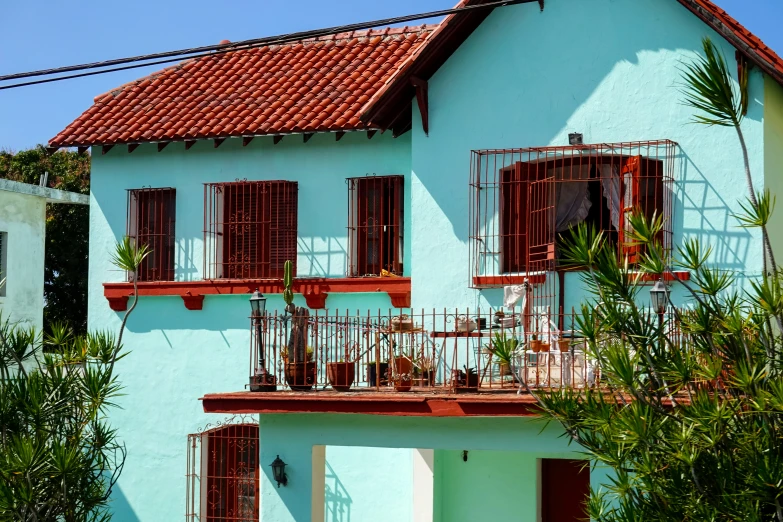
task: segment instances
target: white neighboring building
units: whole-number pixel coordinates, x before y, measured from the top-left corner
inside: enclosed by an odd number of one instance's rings
[[[89,196],[2,179],[0,179],[0,280],[5,279],[5,284],[0,289],[0,312],[3,318],[28,327],[33,326],[40,331],[43,325],[46,203],[74,204],[89,205]]]

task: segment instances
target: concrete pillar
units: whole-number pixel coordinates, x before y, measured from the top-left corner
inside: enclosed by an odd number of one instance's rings
[[[325,518],[325,472],[326,446],[321,445],[317,445],[312,447],[312,509],[311,507],[312,514],[311,518],[312,522],[324,522]]]
[[[433,522],[434,478],[434,450],[430,449],[413,449],[413,460],[412,497],[413,507],[412,511],[413,517],[413,522]]]

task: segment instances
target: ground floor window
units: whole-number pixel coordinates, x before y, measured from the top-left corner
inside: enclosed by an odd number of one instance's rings
[[[186,520],[190,522],[257,522],[259,518],[259,448],[258,444],[259,436],[258,424],[239,419],[240,422],[228,423],[221,426],[188,436],[187,488],[186,495]]]

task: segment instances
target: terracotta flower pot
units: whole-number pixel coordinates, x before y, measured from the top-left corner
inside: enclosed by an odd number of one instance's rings
[[[566,339],[562,339],[558,341],[558,346],[561,353],[564,353],[569,351],[570,347],[570,340]]]
[[[293,391],[307,391],[311,390],[316,381],[317,368],[314,362],[302,362],[298,363],[291,362],[286,363],[285,372],[286,382]]]
[[[413,371],[413,365],[411,359],[404,357],[397,357],[392,360],[393,368],[393,375],[395,390],[401,392],[409,391],[412,385]]]
[[[541,342],[540,347],[540,351],[543,352],[549,352],[550,350],[550,344]]]
[[[355,363],[349,362],[332,362],[327,364],[327,377],[333,389],[344,392],[349,391],[355,377]]]
[[[531,340],[530,343],[530,348],[533,352],[537,353],[541,351],[541,346],[542,342],[539,340]]]

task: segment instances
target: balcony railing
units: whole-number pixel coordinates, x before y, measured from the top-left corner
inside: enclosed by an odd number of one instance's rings
[[[251,318],[250,378],[252,391],[292,390],[299,391],[437,392],[446,393],[515,392],[528,388],[548,388],[600,386],[600,372],[587,352],[585,341],[575,329],[574,312],[557,314],[523,314],[519,311],[479,310],[424,310],[402,316],[394,313],[354,314],[346,312],[316,310],[304,315],[294,316],[276,313]]]

